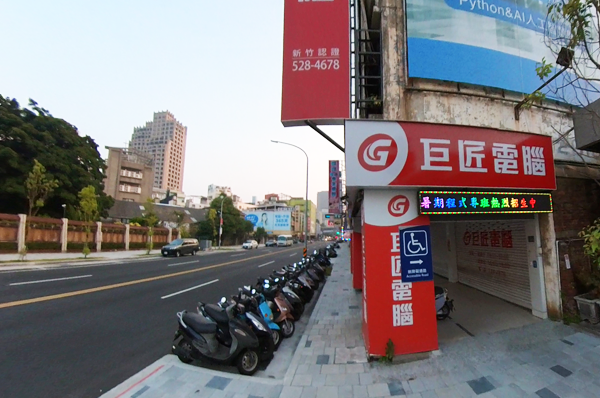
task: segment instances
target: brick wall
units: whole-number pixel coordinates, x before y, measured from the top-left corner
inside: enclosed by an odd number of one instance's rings
[[[583,242],[578,234],[582,229],[600,217],[600,186],[594,180],[578,178],[558,178],[557,180],[557,190],[553,192],[554,214],[554,220],[556,235],[559,242],[558,249],[561,283],[561,292],[563,304],[563,313],[568,314],[577,314],[576,305],[573,297],[586,292],[584,287],[579,281],[577,275],[582,272],[590,272],[590,262],[583,253]],[[568,256],[571,268],[567,270],[565,254]]]

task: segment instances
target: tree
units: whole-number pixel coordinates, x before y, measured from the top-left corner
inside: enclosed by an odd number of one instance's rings
[[[160,222],[160,220],[155,212],[155,206],[153,201],[149,198],[146,202],[144,206],[145,210],[143,217],[148,228],[148,235],[149,239],[146,246],[147,248],[147,253],[149,255],[153,248],[153,242],[154,228],[158,226]]]
[[[254,233],[254,239],[258,241],[259,243],[268,236],[267,232],[266,231],[263,227],[257,227],[256,231]]]
[[[33,170],[28,175],[27,179],[25,180],[25,184],[28,206],[28,216],[35,216],[38,212],[40,208],[44,207],[46,200],[53,192],[56,187],[58,187],[58,181],[47,175],[45,167],[36,159],[34,159],[34,163]]]
[[[98,209],[98,201],[96,192],[94,186],[90,185],[82,189],[78,194],[79,200],[79,211],[80,217],[85,223],[86,236],[83,249],[83,253],[85,258],[90,254],[90,250],[88,246],[89,239],[89,235],[91,231],[91,224],[98,219],[99,214]]]
[[[185,213],[181,211],[173,211],[173,217],[174,217],[177,230],[180,232],[182,238],[187,238],[191,236],[189,229],[185,224]]]
[[[252,223],[243,219],[241,212],[234,206],[231,198],[225,197],[223,200],[223,224],[222,241],[237,242],[237,240],[245,238],[249,232],[252,232],[253,228]],[[216,222],[216,229],[218,229],[219,221],[219,217],[218,213],[221,208],[221,198],[216,198],[211,202],[210,207],[212,209],[217,213]]]
[[[201,240],[209,240],[214,242],[217,235],[217,227],[218,223],[217,218],[217,214],[216,210],[211,208],[208,211],[206,219],[197,223],[196,237]]]
[[[97,144],[88,136],[80,136],[76,127],[61,119],[53,117],[46,109],[42,108],[34,101],[30,100],[29,105],[33,110],[22,108],[16,100],[0,95],[0,187],[0,212],[9,213],[27,213],[27,191],[23,184],[36,161],[44,165],[49,174],[56,180],[61,188],[45,201],[39,211],[44,214],[58,218],[62,217],[62,204],[66,204],[69,208],[76,208],[79,202],[78,193],[84,188],[90,185],[95,187],[98,198],[99,214],[107,217],[107,211],[114,203],[113,199],[105,194],[103,182],[106,166],[97,149]]]

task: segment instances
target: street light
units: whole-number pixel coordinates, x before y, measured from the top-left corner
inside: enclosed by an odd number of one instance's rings
[[[62,204],[63,212],[63,218],[66,218],[66,204]]]
[[[274,143],[288,145],[296,148],[302,151],[306,157],[306,187],[305,210],[305,221],[304,219],[305,227],[305,236],[304,238],[305,248],[304,252],[306,256],[308,252],[307,244],[308,246],[308,237],[309,233],[308,222],[308,193],[309,171],[309,160],[308,156],[305,151],[301,148],[295,145],[289,143],[272,140],[270,141]]]
[[[220,218],[219,237],[219,245],[218,247],[220,250],[221,246],[222,229],[223,223],[223,203],[226,196],[222,194],[220,195],[221,199],[220,214]]]

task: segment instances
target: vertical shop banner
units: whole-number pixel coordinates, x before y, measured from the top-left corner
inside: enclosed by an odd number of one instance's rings
[[[339,161],[334,161],[330,160],[329,163],[329,214],[341,214],[341,194],[340,189],[341,187],[340,180]]]
[[[343,120],[350,117],[350,64],[349,49],[350,45],[349,20],[349,0],[322,0],[318,1],[300,0],[285,0],[282,96],[282,105],[281,120],[284,126],[292,126],[305,125],[304,120],[311,120],[318,124],[343,124]]]

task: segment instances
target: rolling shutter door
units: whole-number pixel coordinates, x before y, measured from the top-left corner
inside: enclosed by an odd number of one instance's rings
[[[448,279],[448,253],[446,245],[447,240],[446,233],[447,223],[431,223],[430,227],[432,244],[432,248],[433,272]]]
[[[525,220],[507,220],[505,221],[491,221],[459,222],[455,223],[458,272],[458,280],[462,283],[521,306],[532,309],[531,299],[525,226]]]

